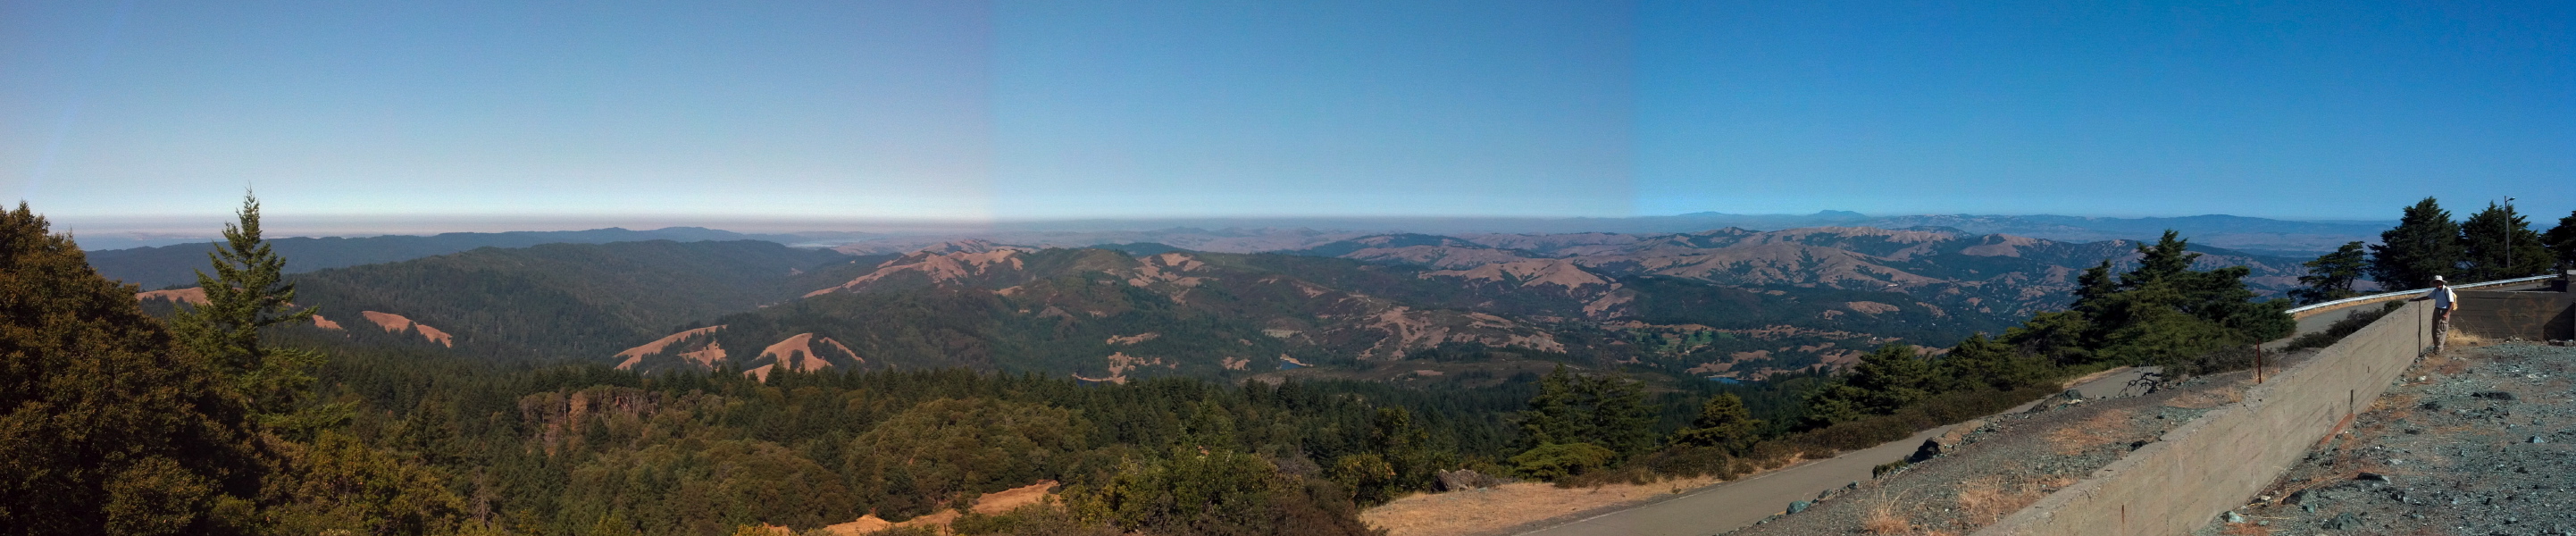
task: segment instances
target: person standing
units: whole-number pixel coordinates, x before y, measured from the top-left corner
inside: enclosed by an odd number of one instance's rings
[[[2450,316],[2457,304],[2457,293],[2449,287],[2442,276],[2436,275],[2433,279],[2434,287],[2424,296],[2409,301],[2433,301],[2435,309],[2432,322],[2433,351],[2439,354],[2446,346]]]

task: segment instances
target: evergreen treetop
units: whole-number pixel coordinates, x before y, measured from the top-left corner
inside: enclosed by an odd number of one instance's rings
[[[240,398],[210,379],[208,362],[176,345],[163,326],[136,307],[135,287],[106,280],[90,268],[78,246],[67,236],[48,234],[47,222],[22,203],[15,212],[0,212],[0,475],[0,526],[17,535],[131,534],[135,535],[248,533],[257,520],[250,510],[270,465],[257,457]]]
[[[1752,416],[1740,397],[1731,393],[1723,393],[1709,397],[1704,403],[1691,427],[1677,432],[1672,439],[1674,444],[1720,448],[1741,456],[1754,441],[1759,439],[1763,421]]]
[[[2351,287],[2370,268],[2363,241],[2353,241],[2341,246],[2335,251],[2302,264],[2310,271],[2298,279],[2303,286],[2289,292],[2293,299],[2302,304],[2311,304],[2347,298],[2359,295]]]
[[[2545,234],[2544,241],[2553,252],[2558,262],[2576,266],[2576,211],[2572,211],[2569,215],[2558,220],[2557,224]]]
[[[2381,234],[2381,244],[2371,246],[2371,262],[2369,271],[2372,279],[2388,290],[2402,290],[2428,287],[2434,276],[2458,276],[2465,255],[2459,225],[2453,222],[2449,212],[2441,208],[2435,198],[2428,197],[2404,210],[2399,225]]]
[[[2468,281],[2486,281],[2534,275],[2547,271],[2554,260],[2541,235],[2530,229],[2526,218],[2516,212],[2512,207],[2491,203],[2485,209],[2473,215],[2461,225],[2465,265],[2461,276]]]
[[[205,303],[183,311],[173,318],[174,329],[191,349],[211,360],[219,374],[250,399],[263,414],[283,414],[291,410],[297,393],[312,382],[311,370],[320,364],[321,356],[311,351],[273,347],[262,343],[262,330],[294,322],[309,322],[318,307],[294,308],[295,286],[283,278],[284,260],[263,240],[260,222],[260,204],[254,195],[246,193],[236,223],[226,223],[223,246],[207,255],[216,274],[198,273],[198,282],[207,299]]]

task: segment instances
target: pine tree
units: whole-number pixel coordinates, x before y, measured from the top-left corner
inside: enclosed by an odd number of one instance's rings
[[[1952,389],[1989,389],[2007,391],[2035,383],[2045,372],[2038,363],[2021,357],[2013,346],[1989,339],[1983,333],[1973,334],[1956,345],[1938,362]]]
[[[160,323],[138,309],[134,288],[99,277],[69,237],[48,234],[47,222],[22,203],[15,212],[0,212],[0,476],[0,526],[13,535],[131,534],[233,534],[253,531],[257,519],[252,502],[269,467],[250,445],[242,400],[209,378],[209,363],[178,345]]]
[[[2109,274],[2107,264],[2096,266],[2078,277],[2077,300],[2069,312],[2039,314],[2022,326],[2006,331],[2006,341],[2026,351],[2070,364],[2094,360],[2147,364],[2195,357],[2222,347],[2282,337],[2295,330],[2295,321],[2283,312],[2291,306],[2287,300],[2255,301],[2256,295],[2243,284],[2251,269],[2239,265],[2198,272],[2188,269],[2201,255],[2189,252],[2188,242],[2169,229],[2157,242],[2138,245],[2138,267],[2115,278]]]
[[[1415,423],[1411,412],[1401,408],[1379,408],[1372,423],[1366,451],[1337,458],[1332,473],[1334,480],[1351,489],[1356,499],[1363,504],[1379,504],[1400,493],[1428,488],[1440,465],[1431,448],[1428,431]]]
[[[1674,444],[1720,448],[1740,456],[1755,441],[1759,439],[1759,431],[1764,422],[1753,417],[1739,396],[1729,393],[1723,393],[1711,397],[1703,403],[1699,416],[1693,421],[1693,427],[1676,433],[1672,440]]]
[[[2554,254],[2557,261],[2564,264],[2576,265],[2576,211],[2572,211],[2569,215],[2560,219],[2555,226],[2546,233],[2544,240]]]
[[[2471,281],[2484,281],[2527,276],[2544,273],[2554,261],[2541,236],[2530,229],[2527,220],[2509,207],[2491,203],[2487,208],[2471,216],[2461,227],[2465,243],[2463,277]]]
[[[2170,229],[2165,231],[2157,242],[2150,244],[2142,244],[2136,249],[2140,256],[2138,266],[2131,271],[2120,275],[2119,287],[2123,289],[2137,289],[2180,278],[2190,271],[2192,265],[2202,254],[2189,252],[2188,240],[2181,239],[2178,232]]]
[[[284,260],[262,239],[258,200],[246,193],[237,224],[227,224],[223,233],[226,242],[222,248],[208,254],[216,274],[197,273],[208,303],[181,312],[173,318],[173,330],[195,351],[211,360],[220,376],[251,401],[263,420],[280,423],[294,408],[297,394],[313,381],[312,370],[320,365],[323,356],[308,350],[274,347],[262,343],[262,329],[297,322],[309,322],[318,308],[294,309],[295,287],[283,279]]]
[[[1920,359],[1911,345],[1890,343],[1862,356],[1859,364],[1837,382],[1810,393],[1807,398],[1808,411],[1801,423],[1811,429],[1872,415],[1885,415],[1917,402],[1930,395],[1935,386],[1932,367]]]
[[[1439,469],[1427,430],[1415,422],[1412,412],[1402,408],[1380,408],[1372,425],[1370,437],[1370,448],[1381,455],[1393,468],[1396,486],[1402,489],[1424,489],[1429,487],[1432,478]]]
[[[1578,376],[1560,364],[1557,369],[1541,379],[1541,392],[1532,398],[1527,409],[1519,414],[1522,430],[1529,446],[1587,443],[1611,449],[1623,455],[1642,453],[1655,445],[1655,408],[1647,402],[1637,382],[1606,375]]]
[[[2302,264],[2309,269],[2309,274],[2298,277],[2303,287],[2290,291],[2290,295],[2300,304],[2311,304],[2347,298],[2359,295],[2351,288],[2368,268],[2368,260],[2363,242],[2353,240],[2334,251]]]
[[[1638,382],[1608,375],[1585,378],[1580,393],[1591,408],[1590,442],[1609,448],[1625,456],[1641,454],[1653,448],[1657,442],[1654,430],[1656,409],[1648,403]]]
[[[1889,343],[1863,356],[1846,383],[1870,394],[1863,405],[1870,412],[1876,414],[1888,414],[1919,401],[1929,395],[1934,387],[1931,367],[1912,346],[1898,343]]]
[[[1584,419],[1576,406],[1574,388],[1575,378],[1566,366],[1560,364],[1540,380],[1540,392],[1532,397],[1527,408],[1518,415],[1523,437],[1530,447],[1580,442],[1584,439]]]
[[[2453,222],[2449,212],[2440,208],[2436,199],[2429,197],[2404,210],[2399,225],[2381,234],[2381,244],[2371,246],[2371,278],[2387,290],[2402,290],[2428,287],[2434,276],[2452,277],[2459,275],[2459,266],[2465,256],[2459,225]]]

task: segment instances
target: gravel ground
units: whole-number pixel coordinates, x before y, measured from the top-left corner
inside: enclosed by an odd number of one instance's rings
[[[2213,408],[2238,400],[2251,380],[2250,373],[2232,373],[2192,379],[2152,393],[2071,403],[2063,397],[2049,399],[2030,411],[1988,418],[1951,450],[1867,482],[1857,482],[1807,505],[1791,507],[1799,512],[1780,516],[1727,534],[1744,535],[1906,534],[1920,535],[1965,535],[2084,477]],[[2280,356],[2283,367],[2314,354],[2311,350]]]
[[[2194,532],[2199,535],[2423,534],[2460,535],[2576,535],[2576,439],[2576,396],[2571,396],[2571,378],[2576,378],[2576,348],[2509,343],[2490,347],[2460,349],[2423,359],[2366,413],[2356,417],[2349,430],[2329,438],[2247,505]]]

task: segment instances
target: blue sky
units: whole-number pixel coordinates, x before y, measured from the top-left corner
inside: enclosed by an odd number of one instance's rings
[[[351,218],[1006,219],[1250,216],[1623,216],[1703,211],[2139,215],[2233,214],[2290,218],[2388,219],[2412,200],[2435,194],[2459,211],[2506,194],[2551,220],[2576,201],[2576,3],[2180,2],[842,2],[673,3],[655,2],[225,3],[0,1],[0,189],[68,222],[221,214],[245,185],[256,185],[273,214]]]

